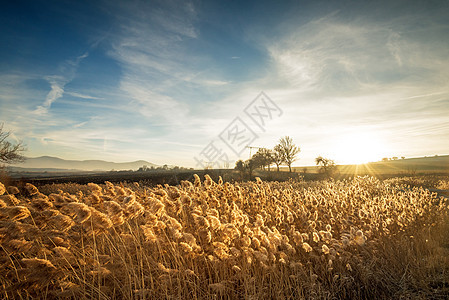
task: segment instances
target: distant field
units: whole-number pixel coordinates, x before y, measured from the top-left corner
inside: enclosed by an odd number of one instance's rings
[[[217,180],[219,175],[230,181],[233,171],[234,170],[225,170],[215,169],[213,170],[193,170],[175,171],[171,170],[163,171],[141,172],[132,172],[126,171],[79,174],[50,174],[26,177],[22,180],[38,185],[57,183],[68,183],[70,182],[83,184],[92,183],[104,183],[106,180],[114,183],[125,182],[134,182],[143,181],[149,184],[166,184],[175,185],[179,184],[181,180],[194,180],[194,174],[197,174],[203,177],[206,174]],[[20,178],[15,178],[15,180],[20,180]]]
[[[157,170],[145,172],[126,171],[110,172],[88,172],[84,173],[48,172],[36,172],[17,174],[13,174],[10,180],[14,182],[29,182],[38,186],[46,184],[59,183],[77,183],[81,184],[94,183],[102,183],[109,181],[115,183],[126,182],[144,182],[149,185],[165,184],[176,185],[180,184],[180,180],[193,180],[195,173],[202,177],[207,174],[216,181],[220,175],[225,182],[231,182],[245,180],[249,179],[248,174],[245,173],[242,179],[242,174],[234,169],[211,169],[209,170]],[[256,176],[260,177],[268,181],[284,181],[290,178],[296,179],[300,178],[298,173],[279,172],[271,171],[269,172],[258,169],[253,171],[252,180]]]
[[[66,183],[71,182],[85,184],[90,182],[95,183],[103,183],[106,181],[116,183],[124,181],[132,182],[137,181],[143,181],[147,184],[164,184],[177,185],[182,180],[193,180],[193,175],[197,174],[202,177],[206,174],[210,175],[216,181],[220,175],[225,182],[242,181],[241,173],[233,169],[189,170],[184,170],[157,170],[146,172],[125,171],[107,172],[86,172],[82,173],[59,170],[52,172],[20,172],[11,174],[13,180],[23,180],[37,185],[41,185],[51,183]],[[376,162],[359,165],[343,165],[337,166],[337,172],[332,176],[336,179],[341,179],[366,175],[372,176],[383,179],[399,176],[408,176],[438,174],[444,175],[449,173],[449,156],[415,158],[382,162]],[[293,173],[288,173],[288,168],[284,167],[280,168],[281,172],[277,172],[275,167],[272,167],[270,171],[258,169],[254,170],[252,179],[257,176],[267,181],[284,181],[290,178],[295,179],[301,178],[307,181],[324,179],[317,166],[310,166],[306,167],[293,167]],[[250,179],[246,173],[242,180]]]
[[[407,175],[426,174],[435,173],[442,174],[446,173],[449,174],[449,155],[443,156],[427,157],[404,159],[394,160],[382,162],[375,162],[358,165],[338,165],[338,173],[342,175],[366,175],[379,176],[381,177],[385,175]],[[307,173],[318,173],[319,168],[315,166],[311,166],[307,167],[295,167],[293,171],[303,173],[305,169]]]

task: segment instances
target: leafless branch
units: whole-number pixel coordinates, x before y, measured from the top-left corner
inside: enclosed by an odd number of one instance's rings
[[[7,163],[11,163],[24,161],[25,157],[21,154],[25,151],[24,143],[20,141],[14,145],[6,139],[12,134],[8,131],[3,131],[3,124],[0,124],[0,162]]]

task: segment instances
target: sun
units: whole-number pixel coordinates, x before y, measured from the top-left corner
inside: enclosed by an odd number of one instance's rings
[[[362,131],[352,132],[336,137],[332,149],[332,153],[335,161],[340,164],[360,164],[377,161],[381,160],[388,152],[388,148],[383,139],[376,132]]]

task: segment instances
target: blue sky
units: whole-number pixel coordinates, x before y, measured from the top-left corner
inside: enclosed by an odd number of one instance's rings
[[[272,148],[281,136],[289,135],[302,148],[296,165],[312,165],[315,157],[323,155],[342,163],[379,159],[384,156],[419,156],[449,153],[449,1],[221,1],[7,1],[0,12],[0,122],[13,133],[12,138],[26,142],[29,157],[48,155],[69,159],[102,159],[119,162],[144,159],[154,163],[195,167],[197,159],[211,142],[232,160],[249,157],[249,150],[235,155],[218,136],[238,116],[258,135],[251,145]],[[271,118],[263,128],[258,127],[244,114],[244,109],[263,90],[282,111],[282,115]]]

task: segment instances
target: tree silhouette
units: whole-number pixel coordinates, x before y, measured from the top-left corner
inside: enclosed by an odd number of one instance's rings
[[[11,163],[24,161],[25,157],[21,153],[25,151],[25,149],[22,142],[20,142],[13,144],[7,140],[11,133],[9,132],[3,131],[3,124],[0,124],[0,163]]]
[[[266,166],[270,171],[270,166],[273,162],[273,157],[272,152],[268,149],[264,148],[260,148],[252,157],[258,167],[262,167],[264,170]]]
[[[242,179],[243,181],[243,178],[245,170],[245,163],[241,160],[239,160],[236,162],[235,169],[239,171]]]
[[[320,166],[320,171],[327,176],[331,176],[334,171],[335,171],[336,165],[334,161],[330,159],[324,158],[322,156],[318,156],[315,160],[317,166]]]
[[[288,136],[285,136],[279,140],[279,144],[283,158],[283,162],[288,165],[289,169],[289,172],[291,172],[291,165],[296,159],[296,155],[300,152],[300,148],[296,146],[293,142],[292,138]]]
[[[281,146],[279,144],[275,146],[273,150],[273,161],[276,165],[278,173],[280,165],[284,163],[284,157],[283,155]]]
[[[253,171],[257,168],[261,166],[259,161],[256,159],[251,158],[251,159],[246,160],[244,164],[245,165],[245,169],[248,171],[249,179],[250,180],[251,180]]]

